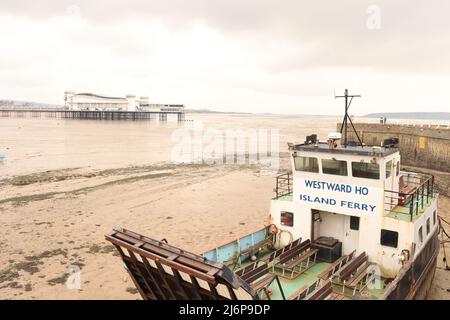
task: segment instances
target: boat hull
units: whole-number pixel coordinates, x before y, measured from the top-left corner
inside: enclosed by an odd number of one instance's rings
[[[414,300],[425,300],[427,297],[433,281],[434,279],[436,269],[437,259],[438,258],[435,258],[430,268],[425,274],[425,276],[424,280],[417,288],[413,297]]]
[[[428,293],[433,281],[436,269],[438,252],[439,252],[439,247],[438,232],[436,231],[426,244],[422,251],[408,267],[404,269],[394,281],[395,283],[393,288],[385,299],[392,300],[410,300],[414,299],[419,300],[426,299]]]

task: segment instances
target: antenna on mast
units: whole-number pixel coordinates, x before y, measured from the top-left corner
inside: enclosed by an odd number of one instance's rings
[[[348,93],[348,89],[345,89],[344,95],[342,96],[335,96],[335,98],[345,98],[345,108],[344,119],[343,119],[340,131],[341,135],[344,129],[344,147],[347,147],[347,133],[348,123],[349,121],[357,138],[361,146],[363,146],[363,144],[353,124],[351,119],[348,114],[348,110],[354,97],[360,98],[362,96],[360,95],[349,95]]]

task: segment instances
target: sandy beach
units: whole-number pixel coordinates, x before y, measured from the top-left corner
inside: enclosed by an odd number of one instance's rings
[[[2,181],[3,186],[8,183],[10,196],[0,202],[0,221],[4,229],[0,237],[1,258],[0,263],[3,267],[0,276],[0,298],[49,299],[134,299],[138,296],[113,247],[103,240],[103,236],[117,226],[123,226],[158,239],[165,238],[171,243],[199,253],[210,246],[230,240],[235,236],[262,227],[269,208],[269,200],[272,194],[272,176],[260,176],[257,169],[235,166],[155,166],[151,167],[132,168],[83,176],[77,176],[73,170],[44,173],[43,181],[17,186],[8,181]],[[65,284],[69,265],[80,266],[82,283],[80,290],[69,290]],[[65,173],[71,175],[63,180],[48,177],[60,177]]]
[[[114,157],[105,149],[106,157],[101,157],[101,152],[89,153],[93,149],[92,145],[82,147],[78,140],[91,140],[101,144],[101,138],[85,137],[81,134],[69,134],[73,128],[66,128],[66,141],[63,149],[71,151],[72,159],[50,161],[44,150],[55,135],[47,133],[40,137],[42,144],[30,143],[33,147],[21,146],[18,141],[26,141],[21,132],[31,133],[33,124],[18,119],[13,125],[3,127],[1,137],[9,137],[1,142],[11,150],[10,155],[17,158],[1,168],[0,185],[0,222],[2,229],[0,236],[0,299],[141,299],[115,250],[103,237],[115,227],[121,226],[157,239],[166,238],[170,243],[198,253],[263,226],[269,212],[269,206],[275,184],[274,175],[263,172],[257,166],[243,165],[176,165],[164,160],[168,153],[160,152],[156,154],[139,152],[137,144],[126,145],[127,138],[120,137],[124,149],[114,149],[120,156]],[[435,299],[450,299],[450,273],[444,270],[442,249],[430,298]],[[311,131],[307,121],[295,128],[295,120],[290,120],[293,129],[281,132],[284,141]],[[69,268],[80,268],[80,288],[67,287]],[[441,197],[439,203],[440,214],[450,221],[450,199]],[[138,163],[127,163],[127,151],[131,149],[152,159],[137,156]],[[335,120],[329,120],[319,130],[328,132]],[[258,119],[257,127],[269,123],[268,119]],[[164,128],[166,143],[169,139],[171,130]],[[123,130],[125,136],[138,135],[134,132]],[[60,125],[53,124],[55,131],[64,130]],[[104,139],[112,142],[112,138],[104,132]],[[56,147],[48,152],[60,154]],[[16,140],[12,139],[11,131],[16,133]],[[100,133],[106,128],[98,124]]]

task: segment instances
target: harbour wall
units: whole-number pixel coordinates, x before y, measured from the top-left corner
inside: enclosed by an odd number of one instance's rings
[[[438,189],[441,194],[450,195],[450,129],[448,126],[426,125],[415,125],[366,123],[354,123],[355,128],[364,143],[370,145],[381,145],[384,139],[395,137],[399,139],[399,145],[402,162],[402,166],[404,169],[433,174]],[[349,140],[358,141],[350,125],[348,132]],[[340,130],[341,124],[337,124],[337,129]]]

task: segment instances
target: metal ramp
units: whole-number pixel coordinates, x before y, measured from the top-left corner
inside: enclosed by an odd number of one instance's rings
[[[112,243],[117,249],[135,285],[144,300],[259,300],[258,294],[249,285],[222,263],[210,261],[203,257],[180,249],[162,241],[155,240],[122,228],[115,228],[113,232],[105,236],[106,240]]]

